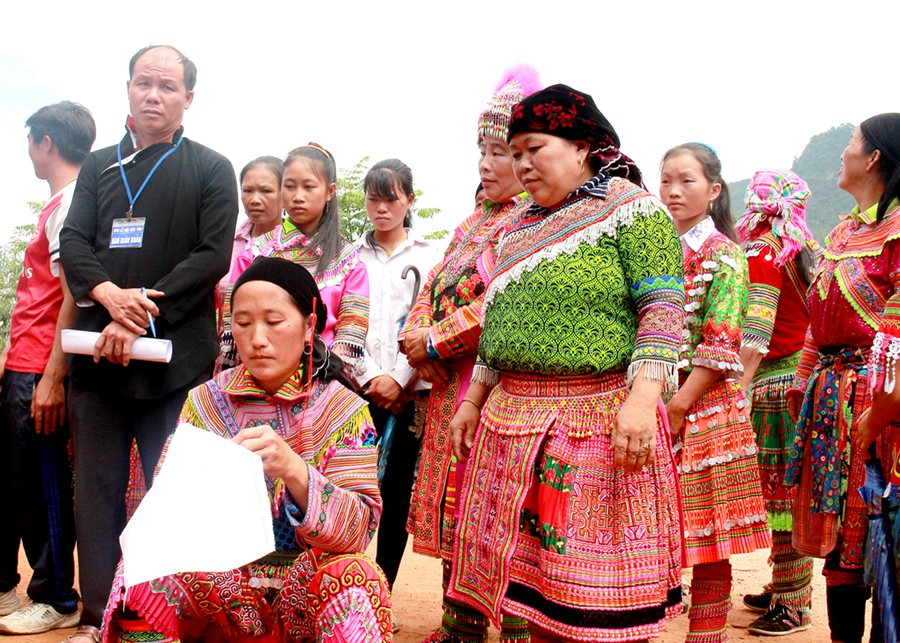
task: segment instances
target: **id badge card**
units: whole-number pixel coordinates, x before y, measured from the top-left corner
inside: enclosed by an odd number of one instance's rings
[[[110,248],[141,248],[146,220],[144,217],[134,217],[130,219],[126,218],[114,219],[113,221],[110,242]]]

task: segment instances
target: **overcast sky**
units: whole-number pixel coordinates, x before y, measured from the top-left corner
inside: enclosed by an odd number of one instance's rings
[[[199,71],[195,99],[185,118],[186,135],[229,157],[237,172],[250,159],[263,154],[282,156],[295,146],[314,140],[332,151],[340,167],[350,167],[365,155],[374,161],[397,156],[412,168],[417,188],[425,193],[420,205],[443,210],[437,227],[450,229],[471,212],[477,176],[476,119],[506,68],[524,61],[537,67],[545,84],[563,82],[590,94],[621,136],[622,150],[637,161],[652,192],[658,189],[658,161],[667,148],[686,141],[704,141],[719,151],[727,181],[747,178],[757,169],[788,167],[813,135],[845,122],[856,123],[874,114],[900,110],[895,29],[900,25],[900,2],[720,2],[561,2],[344,2],[338,0],[226,3],[165,2],[49,2],[5,4],[0,31],[0,240],[5,242],[13,225],[31,221],[25,202],[49,198],[47,184],[36,179],[27,155],[25,119],[42,105],[69,98],[90,108],[99,127],[95,150],[120,140],[128,107],[126,87],[128,61],[135,51],[150,43],[171,43],[196,62]]]

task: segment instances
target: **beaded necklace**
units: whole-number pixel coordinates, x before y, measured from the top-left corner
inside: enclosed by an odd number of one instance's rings
[[[453,283],[458,280],[468,266],[468,262],[461,264],[462,257],[475,235],[484,229],[485,233],[482,239],[474,248],[469,256],[478,258],[494,237],[487,228],[487,224],[497,221],[492,221],[495,210],[498,215],[504,206],[499,204],[495,204],[483,210],[481,215],[465,234],[444,264],[443,273],[445,282]],[[498,222],[501,217],[497,217]]]

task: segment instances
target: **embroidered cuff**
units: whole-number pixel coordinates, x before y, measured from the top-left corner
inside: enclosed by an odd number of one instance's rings
[[[295,502],[290,492],[285,485],[283,497],[283,505],[290,523],[295,528],[304,526],[308,512],[305,513]],[[309,480],[308,491],[307,508],[312,507],[313,493],[313,486],[312,472],[315,470],[306,462],[307,466]]]
[[[668,394],[674,394],[678,390],[677,368],[676,364],[672,362],[648,359],[639,359],[632,362],[627,369],[626,380],[626,388],[630,388],[634,380],[643,365],[644,369],[642,375],[643,379],[661,383],[663,386],[663,393]]]
[[[426,351],[429,359],[434,360],[440,359],[440,355],[436,349],[433,340],[432,335],[430,329],[427,335],[426,346]]]
[[[679,368],[683,368],[689,365],[705,367],[715,370],[725,371],[726,377],[738,377],[742,375],[744,370],[739,355],[732,350],[720,344],[711,344],[704,342],[697,346],[690,359],[682,359],[679,363]]]
[[[367,368],[363,345],[357,343],[353,341],[340,339],[333,342],[331,349],[334,353],[340,357],[344,365],[343,369],[346,375],[351,378],[358,378],[367,372]]]

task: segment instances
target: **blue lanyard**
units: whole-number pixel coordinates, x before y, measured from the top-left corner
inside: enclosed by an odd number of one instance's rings
[[[132,219],[133,206],[136,201],[159,166],[167,157],[177,150],[184,137],[180,136],[176,145],[162,156],[156,163],[144,180],[137,193],[133,196],[128,182],[126,176],[122,161],[121,150],[121,140],[117,146],[117,158],[120,171],[130,205],[129,209],[126,214],[128,220]]]

